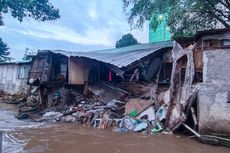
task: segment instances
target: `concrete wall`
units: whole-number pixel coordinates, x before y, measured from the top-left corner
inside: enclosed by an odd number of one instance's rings
[[[204,63],[203,72],[203,78],[204,83],[225,84],[226,84],[230,83],[230,49],[220,49],[216,50],[209,50],[203,51],[203,65]]]
[[[22,91],[26,85],[28,76],[28,73],[30,68],[30,64],[21,64],[11,63],[7,63],[5,64],[0,64],[0,90],[2,90],[8,93],[13,94],[20,92],[24,92]]]
[[[230,77],[230,49],[219,49],[217,50],[207,50],[203,52],[203,65],[204,63],[203,72],[203,78],[204,82],[201,86],[198,96],[198,109],[199,129],[201,133],[221,133],[230,134]]]
[[[199,105],[198,109],[199,115],[198,114],[199,124],[199,129],[201,133],[213,133],[211,132],[218,133],[225,133],[230,134],[230,104],[228,100],[230,89],[230,84],[202,84],[198,95],[199,101]]]

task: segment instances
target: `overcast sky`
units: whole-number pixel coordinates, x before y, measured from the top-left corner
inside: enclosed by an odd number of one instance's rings
[[[131,32],[137,38],[139,42],[144,43],[148,42],[148,30],[147,26],[142,30],[135,30],[131,31],[125,15],[122,9],[122,5],[121,0],[52,0],[51,3],[56,7],[60,9],[61,18],[56,21],[42,22],[35,21],[32,19],[27,18],[21,23],[9,15],[4,15],[4,20],[5,26],[0,28],[0,35],[5,42],[7,42],[11,52],[11,56],[18,60],[23,56],[26,48],[36,51],[39,49],[56,49],[76,51],[87,51],[114,48],[116,41],[124,34]]]

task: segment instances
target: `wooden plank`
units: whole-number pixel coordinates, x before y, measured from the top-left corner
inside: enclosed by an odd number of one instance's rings
[[[202,136],[197,132],[184,123],[183,124],[185,128],[186,128],[194,134],[199,138]]]
[[[195,125],[197,126],[198,125],[197,118],[195,114],[194,108],[192,107],[191,106],[191,111],[193,120]]]

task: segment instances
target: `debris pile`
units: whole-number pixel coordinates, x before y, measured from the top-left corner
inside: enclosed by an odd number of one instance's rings
[[[156,133],[164,131],[162,130],[174,131],[186,122],[188,117],[192,112],[194,125],[197,124],[196,116],[192,107],[198,90],[197,86],[192,85],[194,73],[193,48],[183,49],[179,44],[175,43],[172,53],[172,68],[169,87],[160,86],[159,81],[161,70],[162,61],[157,57],[155,57],[150,61],[148,70],[142,65],[135,68],[130,73],[132,74],[130,79],[123,86],[118,83],[112,84],[107,81],[99,81],[90,86],[86,81],[84,87],[80,86],[76,87],[64,86],[63,82],[58,81],[56,85],[46,86],[42,83],[37,87],[31,87],[30,93],[25,103],[19,110],[18,118],[22,119],[27,118],[32,118],[38,121],[61,121],[88,125],[97,128],[102,129],[110,127],[116,127],[114,131],[132,131],[137,132],[144,131],[148,133]],[[182,65],[184,59],[188,59],[184,69],[185,73],[184,78],[181,77]],[[111,69],[109,72],[109,80],[112,80]],[[37,114],[41,116],[34,117],[33,114]]]
[[[1,93],[0,100],[0,102],[11,104],[18,104],[26,101],[27,97],[27,95],[21,94],[13,94]]]
[[[67,105],[63,106],[61,109],[57,109],[63,103],[59,103],[59,105],[49,107],[45,112],[45,114],[39,119],[37,121],[51,120],[67,122],[82,124],[90,125],[94,127],[98,127],[103,129],[107,127],[111,127],[112,125],[116,124],[117,120],[123,117],[125,108],[124,109],[125,102],[120,101],[114,99],[106,103],[101,102],[95,95],[89,95],[85,96],[76,91],[77,90],[69,89],[71,90],[67,90],[68,98],[66,97],[59,97],[59,99],[67,99],[69,106]],[[51,109],[53,108],[51,107],[56,108],[56,109]],[[59,115],[52,115],[54,114],[58,114]],[[62,115],[60,115],[61,112]]]

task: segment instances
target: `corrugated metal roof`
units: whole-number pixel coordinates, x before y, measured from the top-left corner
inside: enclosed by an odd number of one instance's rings
[[[0,64],[30,64],[32,60],[23,60],[19,61],[10,61],[0,62]]]
[[[84,57],[92,59],[117,66],[119,68],[127,67],[129,65],[153,53],[161,49],[166,48],[172,48],[173,46],[173,42],[171,41],[164,41],[162,42],[153,43],[147,44],[142,44],[134,45],[126,47],[118,48],[114,49],[102,50],[87,52],[71,52],[59,50],[55,50],[49,51],[56,54],[60,54],[64,55],[68,57],[72,56],[77,57]],[[39,52],[43,52],[48,50],[44,50],[43,51],[39,51]]]
[[[169,40],[168,41],[164,41],[152,43],[138,44],[125,47],[118,48],[112,49],[100,50],[94,51],[92,52],[98,53],[102,53],[106,52],[111,53],[126,52],[134,51],[139,50],[151,49],[160,48],[171,47],[173,46],[173,42]]]

